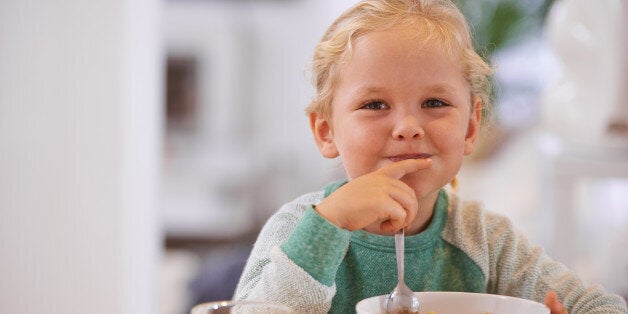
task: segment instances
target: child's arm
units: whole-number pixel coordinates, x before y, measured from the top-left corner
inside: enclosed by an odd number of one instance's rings
[[[235,295],[236,299],[262,300],[273,301],[292,306],[297,312],[326,313],[331,307],[331,303],[336,291],[335,276],[349,245],[352,230],[361,229],[376,221],[384,221],[381,228],[392,231],[407,226],[414,217],[418,208],[415,192],[399,179],[406,174],[428,167],[432,162],[428,160],[406,160],[388,165],[374,172],[350,181],[323,200],[321,193],[315,197],[301,199],[286,205],[269,220],[261,232],[242,275]],[[317,204],[316,209],[310,204]]]
[[[628,313],[625,301],[621,297],[608,293],[600,286],[587,284],[565,266],[551,259],[541,247],[532,245],[528,239],[518,232],[507,218],[481,210],[477,203],[465,203],[458,207],[456,197],[452,196],[453,204],[449,211],[447,225],[443,233],[444,239],[470,256],[479,266],[486,277],[486,293],[514,296],[544,302],[549,291],[556,291],[559,302],[572,314],[583,313]],[[555,306],[555,311],[560,309]]]
[[[531,244],[528,239],[514,229],[510,222],[502,220],[489,229],[488,237],[493,239],[489,245],[489,253],[493,270],[489,281],[489,288],[492,284],[497,294],[513,295],[532,299],[540,302],[549,301],[552,306],[553,313],[559,313],[563,305],[571,314],[582,313],[627,313],[626,304],[622,298],[607,292],[600,286],[587,284],[564,265],[551,259],[542,248]],[[558,297],[554,300],[552,295],[548,291],[555,291]]]
[[[323,191],[309,194],[283,206],[277,213],[270,218],[262,230],[254,246],[235,293],[234,299],[263,300],[277,302],[291,306],[298,313],[327,313],[331,307],[331,302],[335,292],[333,281],[339,263],[347,249],[351,233],[327,222],[313,210],[311,204],[318,203],[323,196]]]

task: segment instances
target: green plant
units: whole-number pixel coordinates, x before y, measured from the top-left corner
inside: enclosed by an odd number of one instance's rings
[[[548,12],[555,0],[454,0],[467,17],[475,37],[476,45],[482,55],[489,60],[494,53],[522,37],[541,30]]]

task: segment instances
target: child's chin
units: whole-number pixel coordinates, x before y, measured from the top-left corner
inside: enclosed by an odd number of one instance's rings
[[[416,190],[420,190],[422,185],[423,185],[427,182],[429,182],[429,178],[424,171],[422,174],[420,171],[414,173],[406,174],[403,178],[402,176],[401,181],[405,183],[409,186]]]

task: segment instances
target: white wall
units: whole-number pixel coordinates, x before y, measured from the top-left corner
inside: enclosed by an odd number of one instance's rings
[[[160,202],[166,228],[171,236],[226,237],[235,236],[253,227],[256,213],[263,216],[276,209],[283,203],[301,194],[321,187],[342,172],[339,162],[326,160],[320,155],[310,134],[308,121],[304,110],[310,101],[314,91],[309,79],[307,68],[316,44],[329,24],[354,1],[322,0],[302,0],[298,1],[260,1],[256,2],[228,1],[169,1],[164,8],[164,33],[167,52],[174,55],[196,57],[199,65],[199,106],[198,127],[195,132],[186,134],[168,134],[167,141],[172,153],[166,161],[164,169],[164,184]]]
[[[159,255],[159,234],[156,221],[155,200],[160,131],[161,73],[158,24],[160,5],[154,0],[128,1],[124,0],[82,1],[75,0],[17,1],[0,1],[0,212],[0,313],[155,313],[155,276]]]

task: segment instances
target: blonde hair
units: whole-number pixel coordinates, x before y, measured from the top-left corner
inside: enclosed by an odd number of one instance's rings
[[[471,96],[478,96],[482,101],[483,110],[488,110],[490,106],[490,97],[491,91],[490,82],[491,68],[476,52],[473,46],[469,27],[463,15],[450,0],[364,0],[355,5],[336,19],[328,29],[316,47],[312,62],[312,80],[316,90],[316,94],[310,105],[306,109],[307,114],[317,113],[328,119],[332,118],[332,102],[338,78],[339,66],[350,58],[352,46],[356,39],[371,32],[386,30],[398,25],[417,26],[426,34],[422,43],[439,43],[445,50],[453,55],[457,54],[463,64],[465,78],[471,86]]]

